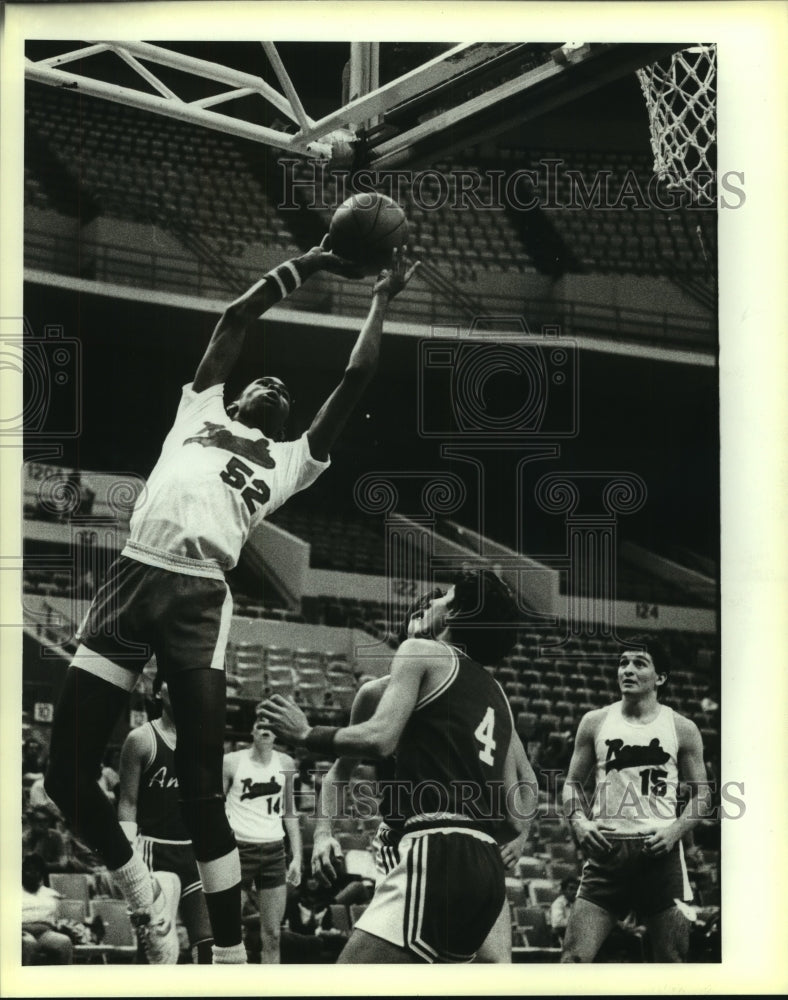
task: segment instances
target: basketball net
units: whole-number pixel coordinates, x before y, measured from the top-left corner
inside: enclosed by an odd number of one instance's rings
[[[670,190],[686,190],[697,200],[713,198],[716,179],[716,47],[712,45],[697,45],[636,71],[647,105],[655,173],[664,178]]]

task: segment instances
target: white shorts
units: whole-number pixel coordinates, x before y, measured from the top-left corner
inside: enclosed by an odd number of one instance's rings
[[[505,897],[505,877],[499,849],[492,837],[474,830],[442,827],[403,835],[399,843],[399,862],[378,884],[373,899],[356,924],[357,928],[407,950],[425,962],[470,962],[487,937],[500,913]]]

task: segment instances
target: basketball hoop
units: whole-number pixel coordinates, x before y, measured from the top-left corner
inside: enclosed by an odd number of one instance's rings
[[[716,180],[716,47],[712,45],[698,45],[681,51],[636,72],[647,104],[655,173],[666,180],[669,190],[686,190],[695,199],[713,199]]]

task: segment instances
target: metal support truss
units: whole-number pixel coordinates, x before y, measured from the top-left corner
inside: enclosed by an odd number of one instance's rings
[[[469,143],[530,118],[676,49],[682,45],[570,44],[555,49],[541,66],[517,73],[525,47],[522,43],[465,43],[456,46],[381,87],[378,83],[378,44],[351,42],[347,102],[316,122],[308,116],[273,42],[261,42],[284,93],[278,91],[260,77],[147,42],[100,42],[38,61],[26,60],[27,79],[99,97],[269,145],[295,155],[330,160],[334,149],[351,142],[364,129],[372,167],[392,167],[454,148],[460,142]],[[156,93],[65,71],[62,66],[106,52],[115,53]],[[214,110],[216,106],[256,93],[298,126],[293,134]],[[227,91],[190,101],[182,100],[146,64],[152,63],[229,86]],[[481,92],[458,104],[456,94],[468,95],[468,81],[481,85]]]
[[[26,76],[29,80],[98,97],[259,142],[308,157],[330,158],[334,141],[347,141],[348,135],[398,105],[439,84],[443,84],[481,65],[511,46],[492,43],[463,43],[383,86],[377,86],[377,49],[368,44],[351,52],[351,101],[315,123],[307,114],[273,43],[261,43],[285,94],[279,92],[259,77],[150,43],[134,41],[93,43],[40,61],[26,59]],[[156,93],[65,71],[62,66],[112,51],[138,74]],[[257,93],[298,126],[295,135],[213,110],[217,105]],[[228,91],[191,101],[181,99],[142,62],[168,67],[228,86]]]

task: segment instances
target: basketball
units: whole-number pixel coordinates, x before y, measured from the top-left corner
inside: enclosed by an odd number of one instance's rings
[[[389,197],[376,193],[361,193],[353,196],[341,204],[332,217],[329,230],[331,249],[336,255],[361,265],[366,274],[376,274],[390,263],[392,250],[406,244],[408,239],[408,221],[401,207]]]

